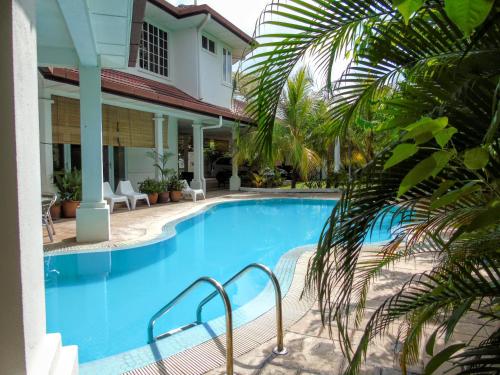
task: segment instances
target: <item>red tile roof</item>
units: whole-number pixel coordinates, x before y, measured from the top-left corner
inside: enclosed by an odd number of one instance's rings
[[[240,113],[233,112],[229,109],[204,102],[193,97],[181,90],[173,86],[124,72],[108,69],[103,69],[101,75],[102,92],[105,92],[169,107],[214,117],[222,116],[225,119],[237,121],[249,124],[253,121]],[[41,74],[47,79],[79,86],[79,70],[62,68],[40,68]]]

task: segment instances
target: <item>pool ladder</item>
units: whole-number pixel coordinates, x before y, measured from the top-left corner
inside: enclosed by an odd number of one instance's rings
[[[199,278],[186,288],[156,313],[152,317],[149,322],[148,329],[148,335],[149,343],[151,344],[158,340],[195,326],[201,324],[202,312],[203,307],[215,297],[220,294],[225,310],[226,334],[226,371],[227,375],[233,375],[234,359],[232,310],[231,303],[225,290],[227,286],[238,279],[244,274],[252,269],[258,269],[264,272],[269,278],[274,287],[276,306],[277,345],[273,350],[274,354],[282,355],[286,354],[287,350],[284,346],[283,340],[282,301],[281,289],[277,278],[270,268],[264,265],[256,263],[252,263],[242,269],[223,284],[212,278],[204,276]],[[154,335],[154,326],[157,320],[166,314],[179,302],[196,287],[203,283],[208,284],[214,287],[215,291],[210,294],[199,303],[196,313],[196,321],[187,325],[175,329],[157,336]]]

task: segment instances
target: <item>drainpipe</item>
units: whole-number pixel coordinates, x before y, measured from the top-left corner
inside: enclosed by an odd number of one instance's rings
[[[222,116],[219,116],[219,125],[205,126],[201,128],[201,142],[202,146],[201,159],[201,176],[203,187],[204,192],[206,193],[206,184],[204,176],[204,155],[203,151],[204,137],[204,130],[217,129],[222,128],[223,124],[223,120]]]
[[[200,84],[201,76],[201,61],[200,63],[201,56],[200,52],[201,48],[201,33],[211,18],[211,14],[207,14],[204,19],[197,28],[197,50],[196,48],[197,54],[197,95],[198,99],[202,100],[201,93],[201,82]]]

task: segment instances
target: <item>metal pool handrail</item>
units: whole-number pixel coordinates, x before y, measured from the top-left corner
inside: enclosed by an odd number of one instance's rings
[[[238,279],[247,272],[252,269],[259,269],[267,275],[271,281],[273,285],[275,293],[276,309],[277,340],[277,346],[273,350],[274,354],[282,355],[287,354],[287,350],[284,346],[283,331],[282,306],[282,298],[281,289],[277,278],[270,268],[262,264],[257,263],[253,263],[248,265],[238,272],[222,285],[224,289],[230,284]],[[217,291],[212,293],[200,302],[197,309],[196,316],[197,318],[196,323],[201,325],[201,317],[203,306],[213,299],[217,295]]]
[[[148,332],[149,342],[152,343],[160,337],[165,336],[165,335],[154,336],[153,330],[155,324],[158,319],[170,311],[172,307],[185,297],[190,291],[201,283],[207,283],[213,286],[217,290],[210,295],[220,295],[223,301],[225,309],[226,327],[226,371],[228,375],[233,375],[233,345],[232,312],[231,303],[223,286],[215,279],[208,277],[200,277],[180,293],[173,299],[155,314],[153,316],[150,320],[148,327]]]

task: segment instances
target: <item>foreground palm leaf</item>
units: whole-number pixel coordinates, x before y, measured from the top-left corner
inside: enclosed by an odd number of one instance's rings
[[[358,121],[367,117],[376,101],[385,115],[379,131],[398,135],[394,138],[387,137],[387,147],[373,161],[357,172],[346,188],[323,231],[317,251],[311,261],[307,277],[308,287],[316,290],[324,322],[336,327],[349,363],[346,373],[357,374],[372,338],[384,333],[391,324],[399,325],[402,345],[400,359],[403,370],[421,358],[421,342],[428,326],[437,326],[436,335],[429,336],[429,355],[433,356],[426,368],[427,373],[439,371],[443,362],[448,361],[465,373],[500,373],[500,357],[492,349],[498,341],[498,332],[482,343],[457,344],[435,354],[432,348],[437,335],[450,345],[457,325],[472,310],[484,324],[499,325],[500,275],[500,109],[500,6],[498,1],[485,1],[486,15],[475,11],[473,20],[447,7],[445,1],[420,1],[423,7],[405,8],[410,2],[396,1],[402,16],[390,1],[318,0],[309,1],[291,0],[286,2],[276,1],[263,14],[262,23],[281,31],[263,35],[264,41],[254,55],[248,71],[254,77],[249,109],[258,121],[260,131],[259,138],[265,152],[271,152],[274,121],[279,98],[287,78],[301,58],[309,53],[323,72],[332,96],[330,111],[333,134],[344,134]],[[434,260],[434,267],[401,287],[399,292],[380,306],[365,327],[365,334],[359,342],[352,342],[347,328],[354,318],[355,326],[360,325],[370,287],[385,268],[400,261],[430,255]],[[392,240],[374,253],[363,250],[363,243],[381,217],[391,214],[398,211],[394,224],[400,227]],[[348,52],[352,60],[338,81],[329,82],[336,61]]]

